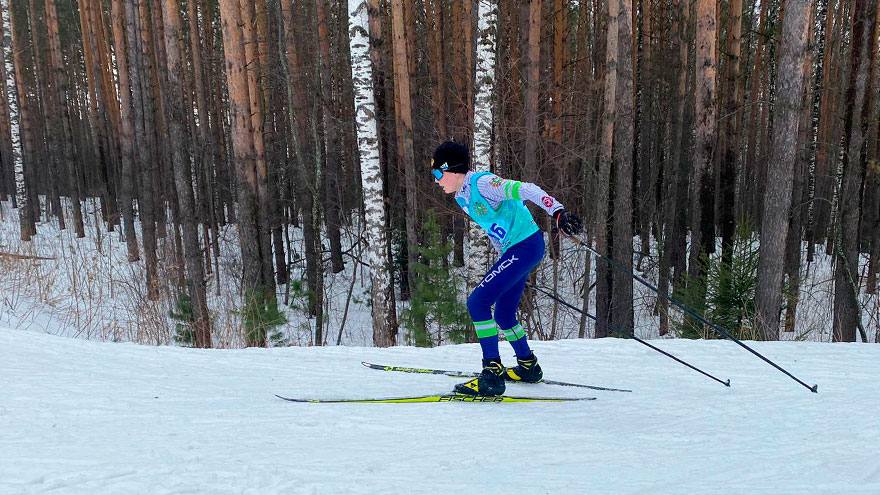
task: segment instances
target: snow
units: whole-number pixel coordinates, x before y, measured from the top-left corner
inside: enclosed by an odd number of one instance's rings
[[[544,385],[510,385],[508,393],[519,395],[596,395],[599,400],[568,403],[494,404],[293,404],[276,399],[273,394],[328,398],[426,394],[449,391],[457,378],[380,372],[362,367],[359,361],[471,370],[479,363],[479,347],[472,344],[434,348],[288,347],[283,348],[207,350],[91,341],[0,327],[0,493],[260,493],[458,493],[869,494],[880,494],[880,395],[875,379],[880,375],[880,345],[801,342],[748,342],[810,384],[820,384],[815,395],[728,341],[656,340],[652,343],[732,383],[731,389],[720,385],[633,341],[612,339],[535,342],[534,347],[549,378],[630,389],[633,393],[589,391]]]

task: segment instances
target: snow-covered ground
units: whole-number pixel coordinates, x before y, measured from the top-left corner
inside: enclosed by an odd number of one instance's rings
[[[266,349],[205,350],[100,342],[1,328],[0,345],[0,493],[150,493],[280,493],[333,494],[347,493],[732,494],[880,494],[880,345],[799,342],[749,343],[807,382],[820,384],[815,395],[728,341],[654,340],[655,344],[733,383],[728,389],[633,341],[610,339],[534,343],[548,378],[632,389],[634,393],[588,392],[599,400],[573,403],[487,404],[293,404],[276,399],[272,394],[323,398],[384,396],[444,392],[456,382],[456,378],[378,372],[360,366],[361,359],[402,365],[473,369],[480,358],[476,344],[432,348],[293,347]],[[517,395],[583,395],[586,391],[545,385],[511,385],[508,391]]]

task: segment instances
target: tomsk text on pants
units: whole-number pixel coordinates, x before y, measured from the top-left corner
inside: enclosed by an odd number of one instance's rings
[[[510,258],[501,262],[498,267],[494,269],[485,276],[479,287],[483,287],[484,284],[490,282],[496,276],[515,262],[519,260],[515,255]]]

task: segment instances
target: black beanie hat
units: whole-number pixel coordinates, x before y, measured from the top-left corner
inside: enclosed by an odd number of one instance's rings
[[[446,141],[438,146],[434,153],[432,163],[432,168],[437,169],[442,169],[445,171],[464,174],[468,172],[470,168],[470,154],[468,149],[465,145],[452,141]]]

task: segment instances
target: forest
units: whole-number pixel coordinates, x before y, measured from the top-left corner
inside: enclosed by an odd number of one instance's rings
[[[463,296],[480,281],[494,256],[482,233],[434,183],[429,167],[435,146],[449,139],[468,145],[476,169],[538,184],[584,220],[585,233],[574,240],[560,233],[540,209],[531,209],[548,242],[548,255],[531,282],[521,309],[531,339],[630,336],[717,338],[707,326],[669,305],[679,300],[742,339],[880,342],[880,59],[880,8],[870,0],[0,0],[3,60],[0,79],[0,223],[15,226],[15,236],[0,236],[0,291],[52,303],[48,282],[65,273],[63,293],[84,301],[69,325],[80,330],[110,325],[139,327],[131,334],[104,338],[210,347],[283,345],[295,313],[305,315],[305,344],[341,343],[344,325],[364,325],[374,346],[475,341]],[[101,309],[123,293],[138,315],[122,317]],[[806,313],[828,315],[826,329],[812,330],[804,325]],[[648,279],[658,292],[645,292],[632,275]]]

